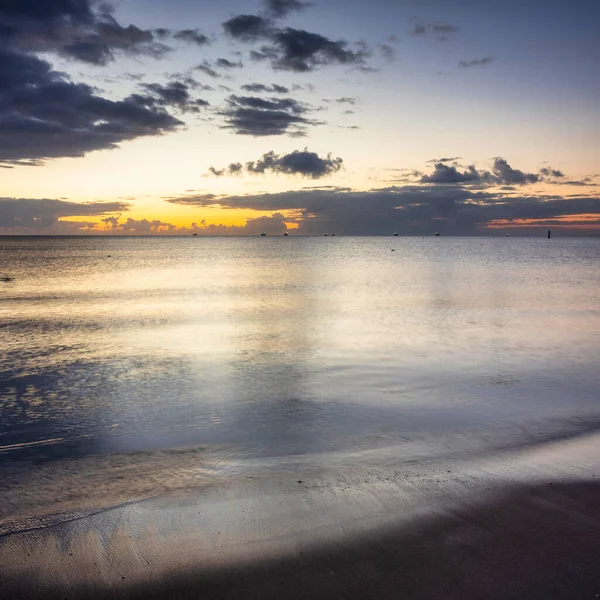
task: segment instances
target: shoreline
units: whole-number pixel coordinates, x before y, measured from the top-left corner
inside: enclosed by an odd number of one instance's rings
[[[600,459],[596,457],[600,435],[589,435],[500,457],[473,461],[445,475],[441,468],[397,481],[360,482],[360,468],[354,479],[328,486],[321,482],[277,478],[250,480],[246,484],[192,493],[178,493],[121,506],[71,522],[0,538],[0,593],[6,598],[204,598],[401,597],[418,598],[595,598],[600,569],[590,562],[600,554]]]

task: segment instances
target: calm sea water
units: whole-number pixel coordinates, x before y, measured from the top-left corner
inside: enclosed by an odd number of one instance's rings
[[[525,238],[189,238],[0,238],[0,273],[15,280],[0,284],[0,465],[17,472],[77,459],[148,454],[175,448],[214,448],[227,464],[288,457],[354,456],[376,449],[422,443],[460,439],[482,450],[495,445],[527,443],[539,438],[600,427],[600,240]]]

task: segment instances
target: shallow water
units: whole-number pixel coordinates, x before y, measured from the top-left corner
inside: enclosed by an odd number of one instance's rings
[[[5,469],[16,489],[22,485],[22,472],[33,478],[50,464],[57,468],[93,459],[97,486],[123,456],[135,456],[129,475],[142,468],[147,476],[168,449],[184,447],[207,450],[212,466],[241,471],[250,464],[270,465],[289,460],[328,464],[334,459],[359,461],[370,452],[399,447],[406,457],[457,451],[482,452],[600,428],[600,239],[487,238],[289,238],[0,238],[0,274],[15,279],[0,286],[0,469]]]

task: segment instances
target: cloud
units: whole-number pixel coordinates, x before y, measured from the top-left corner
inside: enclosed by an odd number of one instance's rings
[[[162,34],[156,34],[152,31],[141,29],[133,25],[123,26],[112,15],[109,7],[104,4],[97,4],[88,0],[26,0],[10,1],[4,0],[0,5],[0,30],[3,42],[21,51],[54,53],[69,58],[97,65],[105,65],[114,60],[116,52],[131,55],[148,55],[159,59],[170,51],[169,47],[158,41]]]
[[[286,94],[290,92],[289,88],[277,84],[273,84],[269,86],[264,84],[256,83],[251,84],[245,84],[241,86],[241,89],[248,92],[257,93],[263,92],[266,93],[280,93]]]
[[[443,158],[429,160],[427,163],[436,163],[440,162],[442,163],[449,162],[453,162],[457,161],[461,159],[461,157],[441,157]]]
[[[227,168],[221,169],[217,169],[214,167],[209,167],[209,174],[219,177],[226,175],[233,176],[241,175],[243,172],[243,165],[240,163],[230,163]]]
[[[272,151],[263,155],[262,158],[254,162],[247,163],[246,169],[249,173],[262,174],[268,172],[302,176],[317,179],[328,176],[340,170],[343,165],[343,160],[339,157],[333,158],[330,152],[326,157],[321,157],[316,153],[304,149],[303,151],[296,150],[288,154],[282,155],[277,155]]]
[[[303,2],[299,0],[264,0],[264,4],[268,13],[277,18],[282,18],[293,12],[299,12],[314,5],[310,2]]]
[[[49,199],[0,198],[0,227],[8,229],[21,228],[32,228],[41,229],[55,225],[60,218],[65,217],[84,216],[84,217],[104,215],[108,213],[127,211],[129,207],[126,203],[118,202],[101,202],[81,203]]]
[[[232,129],[237,135],[265,136],[286,134],[295,137],[304,136],[306,125],[315,125],[319,123],[306,117],[310,109],[305,105],[291,98],[276,98],[269,100],[260,97],[231,95],[227,100],[227,107],[219,113],[226,118],[224,128]]]
[[[391,46],[387,44],[380,44],[377,46],[379,50],[381,55],[386,61],[391,62],[395,60],[396,56],[396,49]]]
[[[205,59],[201,64],[195,66],[194,69],[202,72],[212,78],[220,78],[221,74],[215,70],[210,62]]]
[[[454,25],[446,23],[426,23],[416,22],[411,31],[411,35],[416,36],[424,36],[435,35],[439,41],[446,41],[446,35],[457,32],[460,29]]]
[[[218,58],[215,63],[217,67],[225,69],[243,68],[243,64],[241,61],[233,62],[225,58]]]
[[[364,45],[355,50],[351,49],[349,43],[343,40],[333,41],[319,34],[291,28],[285,28],[274,33],[271,38],[272,45],[261,50],[273,53],[272,65],[274,69],[298,72],[309,72],[320,66],[325,66],[337,64],[343,65],[364,66],[365,59],[371,54]]]
[[[521,185],[540,181],[540,175],[532,173],[525,173],[517,169],[512,168],[505,159],[501,158],[494,159],[493,172],[497,179],[498,183],[507,184],[517,184]]]
[[[174,39],[186,42],[195,44],[199,46],[204,46],[210,44],[210,40],[207,36],[203,34],[197,29],[185,29],[174,33],[173,36]]]
[[[518,224],[524,220],[569,219],[584,214],[596,216],[593,222],[600,226],[600,198],[583,196],[567,198],[547,195],[515,197],[502,192],[474,191],[463,186],[450,186],[433,184],[396,186],[365,191],[350,190],[346,188],[318,188],[267,194],[268,193],[206,199],[200,195],[169,199],[170,203],[202,207],[217,204],[223,208],[268,211],[291,215],[286,220],[298,224],[298,233],[315,234],[330,231],[351,235],[388,235],[395,231],[404,234],[429,235],[435,231],[459,235],[480,233],[490,224],[502,222]]]
[[[91,86],[70,82],[65,75],[52,70],[49,63],[34,56],[25,54],[0,46],[0,162],[28,161],[32,164],[59,157],[80,157],[91,151],[117,148],[120,142],[146,136],[160,135],[177,129],[183,123],[170,114],[151,97],[134,94],[122,100],[114,101],[99,96]]]
[[[494,61],[494,57],[484,57],[479,59],[467,60],[469,61],[463,60],[459,61],[458,66],[460,68],[468,68],[480,66],[486,66]]]
[[[341,97],[336,99],[335,102],[343,104],[347,104],[356,105],[358,101],[358,99],[353,97],[349,97],[345,96],[346,97]]]
[[[423,175],[420,180],[421,183],[452,184],[476,184],[485,186],[498,185],[523,185],[536,183],[546,180],[549,176],[553,178],[565,176],[561,172],[550,168],[543,168],[537,173],[527,173],[511,167],[505,159],[499,157],[494,160],[491,171],[479,170],[472,165],[462,172],[456,165],[449,165],[444,163],[456,160],[452,158],[443,159],[434,164],[434,169],[433,173]]]
[[[486,178],[485,174],[480,173],[474,166],[469,166],[466,171],[460,172],[455,165],[447,165],[442,162],[434,164],[434,172],[430,174],[425,174],[420,178],[421,183],[451,184],[464,183],[481,183]]]
[[[254,42],[264,39],[266,43],[257,50],[251,50],[250,55],[254,61],[269,60],[273,69],[297,72],[308,72],[322,66],[337,65],[349,65],[366,68],[365,60],[371,54],[366,44],[357,44],[355,49],[351,48],[350,44],[344,40],[331,40],[323,35],[289,27],[283,28],[276,28],[271,20],[257,15],[240,15],[222,23],[226,33],[233,38],[245,42]]]
[[[260,16],[243,14],[232,18],[222,24],[226,33],[233,38],[245,42],[254,41],[260,38],[268,37],[272,30],[272,25],[271,21]]]
[[[207,101],[198,98],[194,99],[190,93],[190,86],[184,82],[175,80],[163,85],[156,83],[146,84],[142,84],[143,89],[156,97],[156,103],[162,106],[169,106],[174,107],[183,112],[198,112],[203,108],[209,105]]]
[[[324,157],[320,157],[317,153],[305,149],[301,151],[296,150],[288,154],[278,155],[271,151],[264,154],[259,160],[247,162],[245,166],[240,163],[232,163],[225,169],[210,168],[209,172],[217,177],[225,175],[238,175],[245,171],[250,174],[264,174],[268,172],[289,175],[297,175],[314,179],[322,178],[333,174],[341,169],[344,161],[339,157],[333,158],[331,153]]]
[[[564,174],[561,170],[554,169],[547,167],[545,167],[540,169],[540,174],[546,177],[559,178],[564,178]]]

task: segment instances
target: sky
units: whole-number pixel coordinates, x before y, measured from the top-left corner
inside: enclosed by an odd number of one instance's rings
[[[542,234],[549,228],[564,235],[600,235],[600,38],[597,34],[600,6],[597,0],[369,0],[122,0],[108,3],[85,0],[0,0],[0,234],[135,235],[255,235],[260,234],[425,235],[436,231],[446,235]]]

